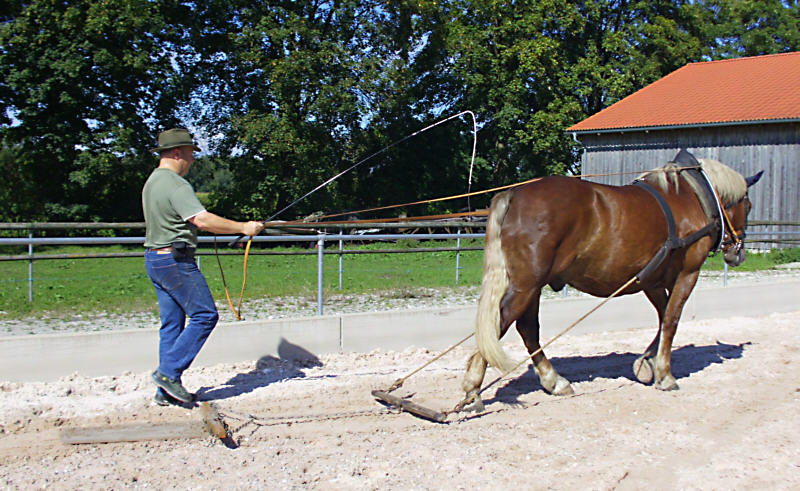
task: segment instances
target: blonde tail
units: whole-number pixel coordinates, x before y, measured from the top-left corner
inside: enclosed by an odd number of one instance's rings
[[[514,364],[504,351],[499,341],[500,335],[500,302],[508,287],[508,279],[505,260],[501,246],[501,229],[513,192],[506,191],[497,195],[493,198],[487,222],[485,244],[484,268],[481,291],[476,319],[476,342],[481,356],[490,364],[502,370],[507,370],[512,368]]]

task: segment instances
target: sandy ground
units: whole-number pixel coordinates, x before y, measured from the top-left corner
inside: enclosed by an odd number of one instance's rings
[[[346,353],[292,362],[273,358],[190,370],[183,376],[186,386],[217,406],[233,434],[227,446],[211,437],[98,444],[70,445],[60,442],[61,432],[68,428],[200,422],[199,409],[154,406],[150,401],[154,390],[146,372],[91,379],[73,375],[52,383],[0,383],[0,487],[15,489],[137,488],[220,489],[637,489],[800,489],[800,311],[757,318],[742,317],[681,323],[673,352],[673,371],[682,390],[664,393],[634,381],[630,364],[654,336],[653,328],[588,335],[577,332],[561,338],[546,351],[557,369],[572,382],[576,395],[556,398],[543,392],[532,369],[522,369],[485,392],[486,413],[451,415],[447,424],[438,424],[384,407],[373,399],[369,391],[384,388],[438,354],[421,348],[397,352]],[[450,409],[461,399],[460,382],[468,350],[458,348],[407,381],[395,394],[440,411]],[[507,349],[517,360],[525,357],[521,342],[515,333],[505,338]],[[498,375],[491,369],[487,381]]]

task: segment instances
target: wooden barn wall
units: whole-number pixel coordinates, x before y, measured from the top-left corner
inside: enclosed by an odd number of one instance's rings
[[[663,165],[671,160],[681,148],[685,148],[699,158],[712,158],[720,161],[748,177],[762,170],[766,171],[760,182],[750,189],[749,196],[753,204],[750,220],[774,220],[800,222],[800,123],[784,124],[747,125],[639,132],[626,132],[576,135],[584,148],[582,160],[582,171],[586,179],[613,185],[628,184],[642,172]],[[760,231],[772,230],[800,232],[800,227],[771,227],[756,229]]]

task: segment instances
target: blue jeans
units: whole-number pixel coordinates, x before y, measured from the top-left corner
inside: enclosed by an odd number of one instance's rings
[[[159,352],[159,373],[178,380],[195,358],[218,321],[219,315],[205,279],[193,259],[176,261],[171,254],[159,254],[148,249],[145,253],[145,264],[147,273],[155,288],[159,306],[161,322]],[[187,326],[185,322],[187,315],[190,319]]]

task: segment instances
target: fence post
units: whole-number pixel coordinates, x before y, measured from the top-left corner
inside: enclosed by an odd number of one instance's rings
[[[461,229],[460,226],[457,230],[457,243],[456,245],[457,249],[456,254],[457,252],[456,259],[456,275],[455,280],[456,286],[459,282],[460,262],[460,239]]]
[[[339,255],[338,259],[339,277],[339,290],[341,290],[343,285],[343,256],[342,252],[343,248],[343,241],[340,237],[339,242]],[[340,236],[344,235],[343,234],[343,229],[340,229]]]
[[[28,272],[28,287],[29,285],[28,294],[28,299],[31,304],[33,300],[33,258],[32,260],[33,253],[33,245],[30,241],[28,244],[28,254],[31,259],[29,259]],[[33,239],[33,234],[31,230],[28,235],[29,239]]]
[[[728,279],[728,266],[727,262],[723,261],[724,269],[723,286],[726,287],[727,287]]]
[[[324,239],[321,235],[317,240],[318,258],[318,283],[317,287],[318,307],[317,311],[319,316],[323,315],[323,286],[324,244]]]

